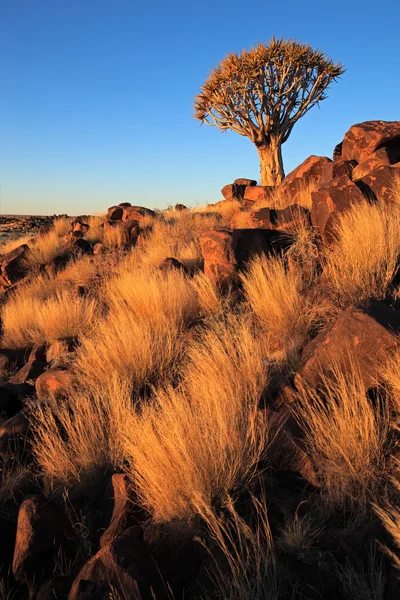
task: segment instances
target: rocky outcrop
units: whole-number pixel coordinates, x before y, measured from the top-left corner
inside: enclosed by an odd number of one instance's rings
[[[355,203],[363,201],[364,197],[358,186],[345,176],[333,180],[323,185],[312,193],[312,204],[311,217],[312,223],[324,240],[329,242],[332,238],[335,221],[338,215],[342,214],[350,208]]]
[[[375,152],[379,149],[386,147],[390,149],[389,151],[396,154],[400,148],[400,121],[389,122],[387,121],[368,121],[351,126],[345,135],[342,145],[341,158],[348,160],[356,160],[359,164],[367,159]]]
[[[332,365],[339,365],[345,372],[353,361],[358,367],[366,390],[380,382],[380,369],[383,362],[398,349],[398,334],[400,330],[400,313],[384,304],[376,301],[370,301],[356,306],[351,306],[341,313],[332,325],[319,333],[305,348],[302,355],[302,365],[295,379],[295,384],[300,385],[302,381],[312,388],[318,388],[323,373],[329,374]]]
[[[280,196],[289,199],[291,204],[295,204],[298,200],[298,197],[309,185],[316,189],[321,182],[324,175],[324,168],[332,162],[330,158],[311,155],[308,158],[285,177],[282,183],[279,187],[279,192]]]

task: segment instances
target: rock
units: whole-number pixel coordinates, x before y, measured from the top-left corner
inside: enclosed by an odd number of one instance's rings
[[[252,211],[241,211],[235,214],[230,225],[231,229],[243,228],[244,227],[251,229],[271,229],[289,232],[293,231],[302,224],[311,225],[310,212],[309,210],[299,205],[293,205],[281,210],[277,210],[268,208],[263,208]],[[236,225],[238,222],[239,226]]]
[[[123,211],[123,207],[120,205],[118,206],[114,206],[109,208],[107,212],[107,216],[108,220],[113,221],[118,221],[122,220]]]
[[[30,395],[33,395],[34,391],[34,383],[38,376],[43,372],[47,365],[47,363],[43,361],[34,359],[30,359],[14,376],[10,378],[5,387],[9,390],[14,397],[18,399],[24,399]]]
[[[224,186],[221,191],[222,194],[227,201],[237,200],[242,201],[245,190],[245,185],[241,185],[235,184],[229,184]]]
[[[126,232],[127,236],[127,242],[132,243],[130,244],[135,245],[140,234],[142,230],[139,225],[139,221],[136,219],[135,219],[124,222],[124,228]]]
[[[297,196],[301,194],[307,187],[311,185],[316,188],[320,185],[323,173],[324,166],[332,162],[329,158],[312,155],[285,177],[278,189],[280,196],[290,199],[291,203],[295,204],[297,201]]]
[[[72,248],[86,254],[91,253],[93,251],[91,243],[87,240],[82,238],[78,238],[71,244],[71,248]]]
[[[246,186],[243,197],[246,202],[272,202],[274,193],[275,193],[277,188],[273,186]]]
[[[383,202],[387,204],[394,203],[396,202],[396,196],[393,188],[397,178],[400,178],[400,168],[393,166],[381,165],[362,178],[362,179],[355,182],[363,192],[366,197],[372,200]]]
[[[255,180],[244,178],[239,178],[234,180],[234,184],[238,185],[251,186],[255,186],[257,185],[257,181]]]
[[[29,581],[37,583],[52,573],[56,556],[63,539],[68,535],[72,538],[72,529],[64,510],[43,495],[36,495],[27,499],[22,503],[18,515],[17,531],[12,568],[15,579],[21,583]]]
[[[71,370],[58,368],[51,368],[43,373],[36,381],[36,392],[39,399],[54,398],[60,399],[67,396],[73,388],[76,381],[75,375]]]
[[[389,158],[388,149],[386,148],[381,148],[373,153],[365,160],[361,163],[356,166],[353,171],[352,176],[353,181],[361,179],[372,171],[376,168],[382,165],[388,165],[392,164]]]
[[[207,277],[213,281],[220,283],[227,281],[235,277],[238,265],[233,247],[232,231],[224,230],[216,230],[214,231],[204,232],[200,238],[201,249],[204,260],[204,272]]]
[[[0,424],[0,456],[4,462],[10,458],[16,450],[27,446],[27,442],[29,429],[29,410],[25,408],[12,417]]]
[[[32,384],[43,372],[47,365],[46,361],[38,360],[33,357],[11,378],[9,380],[9,384],[17,385],[27,383],[27,382]]]
[[[360,372],[366,391],[381,381],[380,367],[398,347],[398,338],[397,334],[400,330],[400,313],[384,304],[374,300],[357,305],[351,306],[341,313],[334,323],[319,333],[304,349],[301,359],[302,365],[298,373],[295,377],[296,388],[304,381],[309,387],[317,389],[321,381],[321,373],[329,373],[332,364],[340,364],[346,373],[351,356],[360,368]]]
[[[204,232],[200,238],[200,243],[204,260],[204,271],[207,277],[216,283],[224,285],[229,282],[237,281],[237,273],[251,257],[258,253],[268,254],[281,252],[290,246],[290,240],[283,233],[268,229],[236,229],[232,231],[220,230]]]
[[[135,220],[139,222],[142,217],[147,216],[151,217],[155,217],[155,212],[147,208],[138,206],[123,207],[122,221],[131,221]]]
[[[176,211],[180,212],[188,210],[188,209],[185,205],[178,203],[177,203],[174,208]]]
[[[64,358],[76,349],[78,342],[77,338],[71,337],[57,340],[50,344],[46,352],[46,362],[61,362],[66,359]]]
[[[359,164],[368,159],[370,155],[380,148],[389,146],[393,152],[400,146],[400,121],[395,121],[391,122],[385,121],[367,121],[352,126],[345,134],[342,147],[342,158],[349,160],[356,160]]]
[[[23,244],[7,254],[3,255],[1,259],[1,273],[0,284],[8,286],[20,280],[27,275],[29,268],[26,262],[30,254],[30,250],[27,244]]]
[[[129,496],[129,483],[126,475],[118,473],[112,475],[111,482],[112,488],[113,512],[109,526],[100,538],[100,547],[103,547],[110,543],[130,527],[134,525],[138,525],[138,521],[134,514],[135,510],[135,506]]]
[[[166,257],[161,263],[158,268],[160,271],[167,272],[173,270],[178,270],[186,274],[188,273],[188,269],[181,262],[176,259],[172,257]]]
[[[345,176],[350,179],[352,179],[352,173],[357,164],[356,161],[350,161],[343,159],[341,159],[334,162],[330,162],[323,165],[321,175],[320,184],[326,183],[330,181],[335,178]]]
[[[88,223],[84,223],[80,221],[75,221],[73,225],[72,230],[74,233],[78,233],[82,235],[83,237],[88,232],[89,228],[89,227]]]
[[[98,255],[106,253],[106,248],[103,243],[98,242],[100,243],[96,243],[93,248],[93,253],[95,256]]]
[[[143,540],[143,532],[140,526],[132,526],[110,543],[104,547],[84,565],[74,582],[68,597],[69,600],[76,600],[90,597],[84,593],[88,587],[94,589],[98,593],[98,589],[112,591],[113,588],[122,598],[134,598],[140,600],[166,600],[170,597],[147,545]],[[92,598],[106,598],[107,595],[96,595]]]
[[[333,153],[333,163],[342,159],[342,150],[343,142],[341,142],[335,146]]]
[[[353,203],[363,201],[364,197],[358,186],[346,177],[341,177],[332,180],[332,181],[323,185],[312,193],[312,203],[311,218],[313,226],[317,229],[325,241],[331,241],[335,221],[338,215],[343,213],[349,209]]]
[[[274,469],[280,472],[292,472],[297,474],[306,482],[315,488],[320,488],[321,486],[314,468],[303,447],[304,434],[293,416],[292,412],[295,401],[293,401],[290,409],[287,405],[283,405],[276,411],[266,408],[259,410],[262,414],[262,418],[266,418],[268,425],[268,434],[271,441],[271,463]]]
[[[16,350],[12,349],[0,348],[0,384],[4,383],[8,378],[9,371],[15,367],[20,368],[24,365],[25,361],[25,350]]]

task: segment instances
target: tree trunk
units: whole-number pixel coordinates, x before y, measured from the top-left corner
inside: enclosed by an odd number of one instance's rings
[[[261,185],[266,186],[277,186],[281,184],[284,177],[284,173],[281,149],[281,145],[279,141],[275,139],[271,139],[270,145],[257,146],[260,160],[260,177]]]

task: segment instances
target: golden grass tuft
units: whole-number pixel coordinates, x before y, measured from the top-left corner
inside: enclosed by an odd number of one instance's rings
[[[340,308],[345,308],[351,304],[370,298],[383,299],[388,291],[388,287],[397,271],[400,251],[400,238],[398,233],[400,228],[400,206],[394,205],[372,204],[365,201],[356,204],[348,211],[339,217],[335,227],[335,243],[331,250],[327,251],[326,262],[324,272],[332,292],[333,297]]]
[[[299,271],[288,271],[283,258],[275,257],[257,256],[249,262],[247,270],[241,276],[246,299],[264,335],[266,344],[266,351],[296,366],[299,352],[302,347],[308,339],[309,331],[318,316],[318,312],[301,293],[303,285],[302,275]]]
[[[121,268],[119,275],[106,281],[103,289],[100,293],[109,310],[107,317],[98,325],[96,331],[82,337],[81,347],[78,354],[77,369],[82,380],[92,389],[103,388],[112,377],[128,383],[136,394],[143,386],[154,384],[156,380],[173,377],[175,364],[179,361],[183,351],[184,327],[196,317],[198,312],[198,301],[195,291],[183,274],[175,271],[164,273],[157,271],[150,273],[145,270],[129,270]]]
[[[58,256],[62,254],[65,249],[65,243],[59,236],[55,229],[51,229],[49,232],[37,238],[34,243],[30,245],[30,252],[26,260],[29,267],[33,268],[40,265],[45,265],[53,261]]]
[[[35,283],[35,285],[22,287],[10,298],[2,308],[3,334],[1,342],[2,347],[11,348],[24,348],[31,345],[51,342],[61,338],[76,336],[81,333],[88,330],[94,326],[98,313],[98,305],[95,300],[78,296],[75,292],[68,290],[60,290],[50,293],[48,297],[35,293],[39,283]]]
[[[53,223],[52,227],[55,233],[60,237],[64,236],[65,235],[69,232],[71,219],[64,217],[59,217],[53,221]]]
[[[371,399],[367,396],[359,367],[350,356],[348,367],[345,373],[340,364],[331,364],[329,373],[322,374],[321,385],[323,395],[305,387],[299,391],[299,399],[293,406],[293,413],[306,434],[305,444],[309,455],[323,486],[328,504],[334,506],[349,504],[356,507],[360,515],[364,514],[369,501],[378,499],[381,485],[385,475],[387,449],[390,438],[390,420],[388,407],[382,402],[377,401],[377,406],[373,406]]]
[[[246,322],[235,319],[225,325],[216,323],[205,332],[201,340],[192,344],[188,352],[188,360],[184,367],[182,384],[177,388],[169,386],[157,390],[151,404],[141,406],[141,410],[133,414],[125,432],[125,451],[138,494],[143,504],[152,514],[155,521],[181,520],[186,522],[197,515],[205,515],[222,502],[251,476],[265,449],[265,426],[260,426],[257,416],[257,408],[260,395],[266,384],[267,373],[262,354],[260,340],[254,336]]]
[[[55,487],[60,486],[91,485],[109,469],[120,468],[123,462],[121,435],[130,407],[130,390],[120,382],[110,382],[106,390],[98,389],[94,392],[87,390],[78,390],[71,394],[67,403],[52,404],[44,403],[36,403],[32,408],[33,412],[31,418],[34,441],[33,452],[42,471]]]
[[[20,246],[24,244],[28,244],[32,238],[34,236],[21,236],[21,237],[14,239],[9,240],[4,243],[0,244],[0,255],[2,254],[6,254],[11,252]]]

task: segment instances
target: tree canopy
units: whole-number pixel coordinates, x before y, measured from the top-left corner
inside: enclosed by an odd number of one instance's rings
[[[282,144],[287,140],[296,121],[317,103],[326,98],[326,90],[329,84],[344,72],[344,67],[339,63],[335,63],[320,50],[313,50],[310,46],[293,41],[273,38],[269,44],[257,44],[254,48],[237,53],[230,53],[212,70],[195,101],[195,118],[206,124],[216,126],[222,130],[230,129],[250,138],[257,146],[268,145],[271,134]]]

